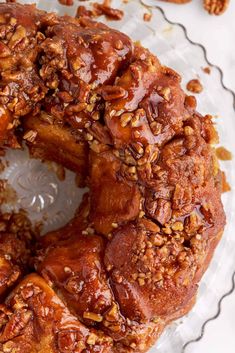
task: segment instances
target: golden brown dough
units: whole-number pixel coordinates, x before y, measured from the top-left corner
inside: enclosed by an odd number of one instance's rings
[[[70,129],[58,125],[48,124],[48,115],[44,113],[39,117],[30,117],[24,121],[24,127],[28,132],[24,133],[24,138],[28,143],[33,142],[30,151],[32,157],[41,159],[42,160],[51,160],[66,167],[80,175],[82,180],[84,180],[87,174],[88,154],[88,148],[87,144],[81,143],[78,142]],[[47,120],[45,121],[45,114]]]
[[[203,117],[196,110],[196,99],[186,95],[180,87],[181,78],[175,71],[161,65],[158,59],[146,49],[132,42],[127,36],[106,26],[81,17],[77,19],[48,14],[33,7],[14,4],[0,4],[0,43],[3,54],[0,61],[0,100],[3,119],[0,125],[1,142],[15,148],[17,134],[22,134],[33,157],[52,160],[76,172],[82,183],[88,186],[89,190],[73,220],[68,225],[45,236],[36,246],[38,250],[34,260],[36,270],[43,278],[33,275],[25,280],[6,302],[8,310],[13,311],[12,300],[23,291],[28,282],[33,289],[39,288],[47,300],[37,307],[37,294],[32,294],[31,313],[27,317],[25,345],[29,351],[69,352],[76,351],[78,334],[84,344],[89,331],[93,329],[104,341],[98,340],[98,351],[119,353],[130,352],[145,352],[154,342],[168,323],[188,312],[194,303],[198,284],[209,263],[224,229],[225,217],[221,201],[221,174],[214,151],[211,147],[218,139],[209,115]],[[73,325],[77,326],[75,337],[67,350],[54,345],[63,312],[71,312]],[[53,322],[51,315],[43,317],[43,313],[55,309],[54,304],[58,304],[58,321]],[[32,314],[44,329],[38,331],[31,322]],[[14,342],[19,341],[19,352],[23,352],[24,340],[21,334]],[[93,348],[85,346],[83,352],[93,352]],[[8,314],[15,319],[16,312]],[[40,336],[41,345],[35,340]],[[10,344],[7,337],[3,344]]]

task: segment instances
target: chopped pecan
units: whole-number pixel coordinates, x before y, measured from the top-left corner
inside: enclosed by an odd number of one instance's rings
[[[159,199],[155,200],[154,196],[148,195],[148,196],[145,201],[145,204],[146,214],[152,218],[156,220],[161,224],[163,225],[170,220],[172,212],[171,207],[171,202],[168,201],[163,199]]]
[[[195,110],[197,106],[197,102],[195,97],[193,96],[186,96],[185,99],[185,103],[184,101],[185,107],[185,108],[191,110]]]
[[[143,18],[144,21],[147,22],[151,21],[152,15],[151,13],[144,13]]]
[[[157,204],[157,208],[155,212],[155,218],[159,223],[163,225],[170,220],[172,212],[171,207],[171,202],[168,201],[163,199],[158,199]]]
[[[23,26],[19,25],[16,29],[15,33],[12,36],[10,40],[8,46],[9,44],[10,49],[14,49],[17,44],[26,37],[26,30]]]
[[[35,138],[36,140],[37,135],[37,131],[30,130],[28,131],[24,134],[23,139],[28,140],[26,141],[34,142]]]
[[[218,133],[215,128],[215,127],[212,122],[212,118],[214,118],[210,115],[206,115],[202,121],[203,123],[202,128],[203,126],[202,133],[202,134],[206,141],[207,142],[211,144],[218,144],[219,142],[219,138]]]
[[[87,311],[83,313],[83,318],[86,319],[96,322],[101,322],[103,319],[102,315],[94,313],[95,312],[87,312]]]
[[[104,126],[100,123],[97,121],[98,122],[94,122],[90,128],[88,128],[88,132],[100,142],[106,144],[110,145],[112,144],[112,140],[110,135],[106,126]]]
[[[232,158],[232,153],[226,149],[227,148],[221,146],[221,147],[216,148],[216,155],[218,159],[225,161],[231,160]]]
[[[11,53],[11,51],[9,47],[7,45],[2,42],[0,42],[0,58],[8,57]]]
[[[227,183],[226,175],[223,171],[222,174],[222,192],[226,192],[231,191],[231,188],[228,182]]]
[[[160,231],[160,227],[157,224],[146,218],[144,218],[139,221],[140,226],[142,227],[149,232],[156,233],[158,233]]]
[[[111,8],[111,7],[104,4],[94,3],[93,6],[96,11],[98,16],[100,15],[104,15],[108,18],[114,20],[120,20],[123,18],[124,14],[124,13],[122,10],[118,9]]]
[[[193,93],[201,93],[203,89],[203,87],[201,83],[198,79],[193,79],[188,82],[186,88],[187,86],[187,90]]]
[[[121,116],[120,120],[121,124],[122,128],[123,127],[127,126],[130,121],[132,120],[133,114],[134,113],[123,113]]]
[[[207,67],[202,68],[203,72],[209,75],[211,72],[211,68],[209,66]]]
[[[185,220],[185,230],[189,235],[196,233],[202,225],[202,220],[199,215],[195,212],[192,212],[189,217],[188,216]]]
[[[87,7],[83,6],[79,6],[77,10],[76,17],[86,17],[90,18],[97,17],[103,15],[105,15],[108,19],[115,20],[121,20],[124,14],[122,10],[112,8],[109,3],[104,1],[105,2],[101,4],[96,2],[92,4],[92,10],[89,10]]]
[[[79,5],[77,9],[76,16],[77,18],[82,17],[86,17],[90,18],[94,17],[94,16],[93,12],[85,7],[86,6],[81,5],[80,6]]]
[[[104,86],[98,90],[98,93],[100,93],[104,100],[109,101],[113,100],[120,99],[126,96],[127,92],[122,87],[118,86],[114,86],[106,85],[108,86]]]
[[[183,187],[179,184],[176,184],[173,197],[173,209],[181,209],[185,206],[191,204],[192,200],[192,188],[188,186],[189,187]]]

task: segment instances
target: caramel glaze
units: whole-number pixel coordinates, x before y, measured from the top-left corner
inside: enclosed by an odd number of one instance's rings
[[[77,173],[82,184],[86,184],[89,189],[75,217],[63,228],[47,234],[37,245],[37,252],[34,261],[36,273],[24,279],[5,302],[0,339],[2,351],[12,345],[16,352],[114,352],[146,352],[169,322],[187,313],[193,305],[199,282],[208,265],[223,232],[225,217],[221,201],[221,174],[212,145],[218,140],[210,116],[201,116],[196,110],[195,97],[186,96],[180,86],[180,76],[172,70],[161,65],[157,58],[138,44],[133,44],[126,35],[83,17],[76,19],[49,14],[38,10],[33,6],[14,4],[0,4],[0,112],[1,116],[0,137],[3,145],[15,148],[17,144],[16,135],[22,132],[32,156],[57,162]],[[30,288],[30,294],[23,295],[25,289]]]

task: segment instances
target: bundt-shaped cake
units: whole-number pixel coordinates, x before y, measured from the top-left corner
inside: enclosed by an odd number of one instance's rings
[[[223,232],[225,217],[221,201],[221,173],[211,144],[218,140],[210,116],[201,116],[196,110],[195,98],[184,93],[180,86],[180,76],[172,70],[161,65],[157,58],[137,43],[133,43],[126,35],[86,18],[59,17],[55,14],[37,10],[34,5],[0,4],[0,137],[2,146],[16,148],[25,139],[32,157],[54,161],[75,172],[80,184],[90,187],[73,220],[63,228],[50,233],[36,241],[23,222],[16,231],[9,225],[13,216],[9,215],[0,234],[0,292],[2,299],[0,318],[0,351],[19,353],[49,352],[72,353],[101,353],[146,352],[169,322],[187,313],[193,305],[199,282],[208,265]],[[19,282],[20,276],[33,265],[36,271]],[[8,290],[15,282],[17,286],[9,295]]]

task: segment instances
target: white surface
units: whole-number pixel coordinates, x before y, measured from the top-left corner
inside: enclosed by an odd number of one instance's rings
[[[223,15],[219,17],[208,15],[202,8],[202,0],[194,0],[189,4],[179,6],[171,4],[165,4],[159,1],[158,3],[164,10],[169,20],[184,24],[187,29],[189,37],[194,41],[203,44],[206,48],[209,60],[214,64],[220,66],[224,73],[224,83],[230,88],[235,90],[235,52],[234,48],[235,26],[235,1],[231,0],[230,6],[227,12]],[[191,345],[187,352],[207,353],[211,352],[216,353],[235,353],[235,292],[225,299],[222,305],[222,313],[216,320],[209,323],[206,328],[204,336],[201,341]],[[235,257],[235,248],[234,255]]]

